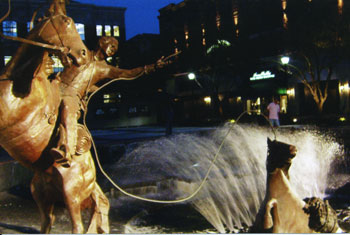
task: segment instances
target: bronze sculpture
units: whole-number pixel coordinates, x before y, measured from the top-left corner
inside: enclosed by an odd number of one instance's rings
[[[299,198],[289,180],[289,170],[292,163],[292,159],[296,156],[297,150],[295,146],[274,140],[268,139],[268,154],[266,163],[267,175],[266,196],[257,215],[251,232],[295,233],[313,233],[317,232],[328,233],[341,232],[337,223],[337,216],[326,200],[326,203],[321,199],[315,199],[315,198],[303,200]]]
[[[161,59],[157,61],[156,65],[152,64],[132,69],[122,69],[108,64],[105,60],[106,58],[114,55],[118,49],[118,41],[113,37],[100,37],[96,51],[87,51],[87,56],[90,60],[83,66],[66,66],[63,72],[58,75],[60,82],[62,100],[60,108],[62,129],[65,133],[66,138],[61,138],[57,147],[51,149],[51,152],[57,161],[64,166],[69,167],[71,159],[71,157],[77,154],[76,148],[77,138],[77,120],[80,116],[80,110],[85,107],[84,101],[89,93],[97,89],[96,84],[109,79],[134,80],[144,74],[155,70],[155,67],[162,67],[167,63]]]
[[[108,218],[109,202],[96,181],[96,170],[90,151],[89,136],[82,125],[77,125],[77,118],[83,103],[83,97],[94,89],[97,82],[106,78],[134,79],[155,69],[155,64],[129,70],[124,70],[109,65],[104,61],[105,57],[113,55],[117,50],[118,42],[110,37],[101,38],[99,46],[95,52],[88,51],[75,28],[73,20],[65,15],[65,0],[53,0],[45,16],[30,32],[28,37],[31,41],[25,39],[9,38],[24,42],[17,51],[0,76],[0,145],[15,159],[28,168],[34,170],[34,176],[31,185],[31,192],[39,208],[41,219],[41,233],[49,233],[54,220],[53,210],[55,201],[63,199],[71,217],[73,233],[84,233],[81,215],[81,209],[85,207],[91,207],[91,219],[87,233],[109,233],[109,223]],[[52,72],[52,61],[48,52],[58,55],[65,67],[64,71],[53,80],[47,79]],[[157,64],[162,67],[166,62],[159,60]],[[68,152],[72,154],[73,158],[66,158]],[[0,23],[4,20],[6,16],[0,19]],[[73,146],[70,151],[68,146]]]
[[[66,61],[68,65],[81,66],[87,62],[86,52],[88,51],[76,30],[73,20],[65,15],[57,6],[52,13],[42,19],[30,32],[27,40],[19,48],[0,76],[0,144],[13,158],[34,171],[34,177],[31,183],[31,189],[33,197],[38,205],[41,216],[41,233],[49,233],[53,220],[53,207],[56,199],[63,199],[69,212],[72,222],[72,233],[84,233],[80,211],[83,204],[92,207],[92,215],[88,232],[95,233],[100,232],[109,233],[108,215],[109,202],[96,182],[96,176],[95,169],[90,152],[87,151],[74,161],[71,167],[67,169],[56,163],[49,151],[57,142],[56,131],[58,127],[56,121],[59,114],[60,95],[58,79],[49,80],[48,77],[52,71],[52,62],[47,49]],[[58,4],[59,0],[54,0],[51,4]],[[4,16],[0,21],[4,20]]]

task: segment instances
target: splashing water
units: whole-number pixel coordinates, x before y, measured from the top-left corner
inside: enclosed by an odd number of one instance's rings
[[[271,129],[256,126],[242,125],[235,125],[227,137],[206,183],[199,193],[189,202],[221,233],[235,231],[239,228],[251,226],[265,196],[266,184],[266,169],[265,164],[267,152],[267,138],[274,138]],[[177,198],[183,198],[189,195],[197,189],[205,175],[220,145],[230,128],[229,123],[206,136],[200,135],[181,134],[144,143],[133,150],[117,163],[119,169],[128,166],[127,174],[123,173],[123,178],[133,178],[145,182],[157,182],[157,193],[161,194],[164,190],[171,194],[172,199]],[[277,140],[295,145],[298,151],[290,169],[290,180],[300,198],[313,196],[324,197],[327,184],[327,176],[333,159],[341,150],[340,145],[330,138],[311,130],[287,130],[278,129],[277,134]],[[170,182],[168,187],[158,183],[165,181]],[[116,172],[113,178],[120,179]]]

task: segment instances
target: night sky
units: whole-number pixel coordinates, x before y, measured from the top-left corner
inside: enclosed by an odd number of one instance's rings
[[[107,6],[112,6],[123,7],[127,8],[125,15],[126,31],[126,39],[129,39],[138,34],[145,33],[152,33],[159,34],[159,22],[157,17],[159,14],[158,10],[172,3],[178,4],[184,0],[75,0],[79,2],[98,5]]]

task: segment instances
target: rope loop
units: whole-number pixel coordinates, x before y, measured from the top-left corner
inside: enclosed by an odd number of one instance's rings
[[[227,138],[230,133],[234,127],[240,120],[244,115],[249,114],[249,116],[252,112],[245,111],[240,114],[235,122],[231,125],[229,129],[225,135],[208,169],[206,174],[201,183],[193,193],[186,197],[175,200],[161,200],[151,199],[135,195],[130,193],[126,191],[113,181],[109,176],[104,170],[100,162],[96,146],[94,142],[91,134],[87,127],[86,122],[86,115],[88,111],[88,104],[93,95],[94,95],[100,90],[106,86],[114,82],[122,80],[127,80],[124,78],[117,78],[110,81],[102,86],[91,94],[87,100],[86,107],[83,118],[83,123],[92,141],[92,145],[95,153],[97,163],[102,173],[114,187],[124,194],[133,198],[144,201],[149,202],[164,204],[171,204],[184,202],[189,200],[196,196],[199,191],[203,188],[205,183],[207,180],[212,169]],[[257,114],[263,116],[269,123],[274,135],[276,140],[276,134],[275,129],[272,125],[268,118],[263,114],[259,112],[253,111]]]

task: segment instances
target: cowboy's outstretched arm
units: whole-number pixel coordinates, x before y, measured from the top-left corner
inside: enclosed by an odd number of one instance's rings
[[[94,84],[103,80],[119,79],[122,80],[133,80],[143,75],[143,74],[147,74],[153,71],[154,71],[155,66],[153,65],[147,65],[143,67],[139,67],[132,69],[120,69],[120,68],[105,64],[104,65],[100,64],[100,67],[98,64],[97,68],[97,72],[98,74],[95,79]]]

